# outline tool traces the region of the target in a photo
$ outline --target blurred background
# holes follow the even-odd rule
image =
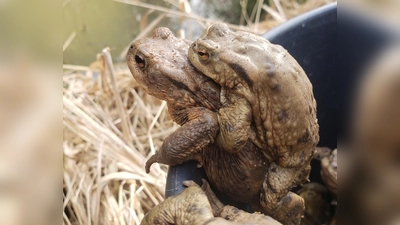
[[[112,56],[119,62],[121,57],[115,57],[125,54],[126,47],[135,39],[151,34],[153,28],[164,26],[169,28],[179,37],[194,40],[198,38],[206,26],[217,21],[228,23],[235,28],[261,34],[292,17],[334,1],[330,0],[300,0],[296,1],[290,0],[281,1],[233,0],[214,1],[208,0],[203,1],[199,0],[168,0],[164,1],[154,0],[145,1],[125,0],[87,0],[83,1],[65,0],[63,10],[63,40],[72,39],[64,52],[63,63],[86,65],[96,60],[94,56],[106,46],[110,47]]]

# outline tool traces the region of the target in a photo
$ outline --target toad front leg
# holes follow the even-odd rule
[[[281,222],[282,223],[288,225],[299,225],[305,209],[303,198],[292,192],[290,192],[291,188],[303,182],[308,177],[311,167],[306,165],[304,168],[284,168],[275,164],[271,164],[262,188],[260,202],[261,208],[260,210]]]
[[[256,136],[253,130],[251,129],[252,113],[250,105],[246,100],[235,95],[225,96],[221,92],[221,101],[223,106],[218,112],[218,120],[220,128],[220,132],[217,138],[217,143],[225,150],[231,153],[236,153],[240,151],[245,145],[249,138],[257,145],[255,138]]]
[[[146,172],[149,173],[151,165],[156,162],[166,164],[170,166],[176,165],[191,160],[197,160],[201,166],[202,164],[202,150],[208,145],[213,142],[219,131],[218,119],[216,113],[213,112],[205,108],[199,107],[190,110],[188,114],[188,121],[186,123],[165,139],[159,151],[146,162]]]

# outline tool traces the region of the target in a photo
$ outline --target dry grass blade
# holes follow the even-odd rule
[[[279,0],[274,0],[274,2],[275,6],[276,6],[281,18],[284,20],[282,21],[286,21],[286,16],[284,11]]]
[[[65,51],[71,42],[72,42],[76,35],[76,32],[72,32],[71,34],[67,39],[63,45],[63,52]]]
[[[65,69],[77,71],[81,70],[83,71],[87,71],[91,70],[90,68],[86,66],[82,66],[74,65],[64,64],[63,67],[63,69]]]
[[[281,17],[281,15],[273,9],[267,5],[263,5],[262,8],[271,15],[274,19],[275,20],[279,22],[280,22],[280,23],[285,21],[285,19]]]
[[[121,98],[119,94],[120,92],[117,83],[114,71],[114,68],[111,57],[110,51],[109,47],[102,50],[102,55],[107,67],[108,73],[111,81],[112,89],[114,94],[115,100],[121,121],[123,133],[126,138],[128,143],[132,143],[132,137],[130,132],[131,128],[130,130],[131,125],[127,119],[126,111],[123,105]]]
[[[263,0],[259,0],[256,5],[257,8],[256,13],[255,23],[254,30],[256,33],[258,30],[258,26],[260,19],[261,11],[263,4]]]
[[[139,35],[141,34],[144,29],[145,29],[147,25],[148,27],[149,19],[149,15],[155,11],[156,10],[149,9],[146,13],[145,12],[143,16],[141,16],[140,21],[139,27],[140,29]]]

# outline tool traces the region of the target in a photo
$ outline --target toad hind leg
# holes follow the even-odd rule
[[[161,203],[149,211],[144,217],[141,222],[141,225],[157,225],[176,224],[178,225],[201,224],[213,218],[211,207],[206,195],[198,186],[193,186],[187,188],[179,194],[170,197],[166,199]]]
[[[261,211],[286,225],[296,225],[300,224],[305,208],[303,198],[290,191],[292,187],[296,186],[304,181],[303,176],[308,177],[309,171],[309,166],[304,168],[284,168],[275,164],[271,164],[262,188],[260,201]]]
[[[177,165],[190,160],[197,160],[201,166],[202,162],[202,150],[208,145],[213,142],[219,131],[218,119],[216,113],[204,108],[198,107],[190,110],[188,114],[188,121],[165,139],[159,151],[146,162],[146,172],[149,173],[151,165],[156,162],[166,164],[170,166]]]
[[[257,213],[249,213],[239,209],[233,206],[228,205],[224,205],[216,196],[208,183],[205,179],[202,179],[203,183],[201,188],[206,195],[211,206],[213,214],[216,218],[209,220],[201,225],[282,225],[282,224],[270,217],[263,214]],[[195,182],[191,181],[185,181],[182,183],[186,186],[199,186]]]

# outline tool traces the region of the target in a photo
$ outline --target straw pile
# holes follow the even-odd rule
[[[144,165],[148,156],[152,155],[161,144],[164,138],[177,128],[169,117],[164,103],[145,94],[132,77],[126,67],[117,69],[107,68],[107,49],[91,68],[82,68],[71,66],[64,66],[64,68],[81,71],[65,72],[63,80],[64,90],[63,94],[64,110],[64,204],[66,208],[63,221],[67,224],[137,224],[146,212],[164,199],[163,195],[166,176],[166,167],[160,168],[157,163],[152,169],[150,174],[145,174]]]
[[[64,163],[63,189],[64,195],[64,224],[73,225],[85,225],[94,224],[108,225],[139,224],[145,213],[164,199],[164,191],[167,167],[163,165],[153,164],[150,175],[145,173],[144,168],[146,160],[158,150],[164,139],[178,127],[171,119],[168,114],[165,103],[146,94],[138,85],[131,75],[126,65],[113,65],[107,48],[98,56],[98,60],[88,67],[69,65],[64,65],[63,87]],[[258,4],[265,10],[269,11],[271,16],[259,23],[260,27],[272,27],[295,15],[333,1],[329,0],[309,0],[304,4],[300,4],[294,1],[275,1],[269,6]],[[144,36],[153,29],[149,29],[138,36]],[[64,44],[63,49],[67,48],[68,42],[72,41],[73,37]],[[138,1],[130,1],[131,5]]]

